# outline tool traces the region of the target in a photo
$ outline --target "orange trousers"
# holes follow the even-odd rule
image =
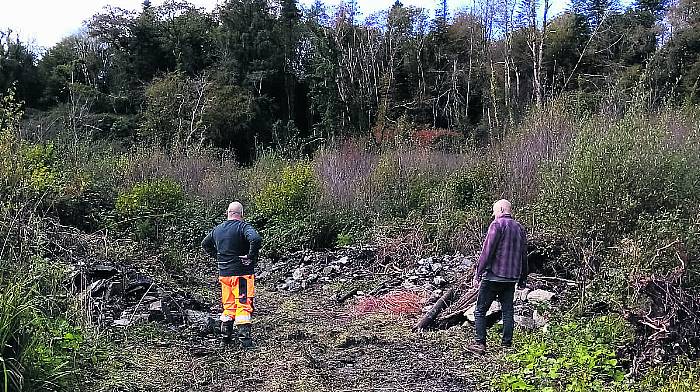
[[[255,294],[254,275],[244,275],[242,276],[232,276],[226,277],[220,276],[219,279],[222,289],[223,316],[227,316],[231,317],[236,325],[247,324],[251,323],[251,316],[253,312],[253,302]]]

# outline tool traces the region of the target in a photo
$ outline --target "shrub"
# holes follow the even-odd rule
[[[280,180],[269,182],[255,198],[256,213],[257,213],[269,219],[284,220],[296,218],[308,211],[317,188],[316,181],[312,167],[309,163],[303,162],[302,162],[283,167]]]
[[[51,143],[43,144],[27,144],[23,145],[22,151],[24,171],[24,178],[30,188],[39,193],[47,191],[59,192],[61,187],[61,174],[60,170],[57,166],[57,154],[55,146]]]
[[[645,249],[653,250],[665,245],[674,237],[689,239],[688,232],[689,222],[698,212],[698,194],[696,190],[700,171],[696,162],[700,153],[693,135],[669,145],[666,132],[653,126],[643,119],[625,119],[610,125],[591,120],[578,135],[567,159],[553,163],[540,172],[540,195],[530,210],[537,225],[536,231],[551,232],[576,243],[598,242],[602,244],[617,244],[621,238],[642,239]],[[670,219],[675,222],[662,230],[659,224]],[[669,230],[673,231],[673,235],[658,235]],[[685,219],[672,218],[679,215],[689,217]]]
[[[62,317],[51,317],[41,311],[37,303],[40,294],[46,294],[46,288],[37,288],[37,283],[31,283],[25,278],[13,278],[0,276],[0,383],[5,391],[55,390],[65,388],[74,383],[76,354],[84,343],[84,339],[79,329],[72,326]]]
[[[481,210],[488,207],[494,200],[495,196],[493,192],[495,185],[502,180],[498,174],[484,165],[480,165],[456,173],[453,175],[449,184],[452,205],[456,208],[464,211]]]
[[[129,191],[120,193],[117,198],[115,205],[117,212],[126,217],[132,217],[141,215],[156,214],[163,215],[176,211],[182,207],[184,200],[184,194],[179,184],[169,179],[158,179],[135,184]]]
[[[124,220],[117,222],[120,227],[140,240],[149,239],[158,243],[172,238],[174,232],[179,232],[183,225],[185,201],[183,192],[180,185],[169,179],[158,179],[135,184],[130,190],[118,194],[115,206],[117,212]]]

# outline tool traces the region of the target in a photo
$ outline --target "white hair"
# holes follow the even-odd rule
[[[502,199],[494,203],[493,207],[494,215],[496,215],[511,214],[512,210],[512,206],[511,202],[505,199]]]

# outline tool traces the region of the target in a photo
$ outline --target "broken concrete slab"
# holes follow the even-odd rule
[[[527,295],[527,302],[550,302],[554,298],[556,294],[550,291],[539,289],[531,291]]]

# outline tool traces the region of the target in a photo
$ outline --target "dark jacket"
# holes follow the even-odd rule
[[[489,280],[514,281],[524,285],[528,272],[527,255],[527,240],[526,233],[522,225],[515,220],[509,215],[504,215],[491,223],[483,246],[476,273],[479,278],[485,278]]]
[[[247,222],[236,220],[227,220],[216,227],[204,239],[201,244],[205,251],[210,255],[217,258],[218,267],[220,276],[237,276],[253,274],[259,251],[262,242],[262,238],[254,228]],[[239,257],[247,255],[250,261],[249,263],[244,263]]]

